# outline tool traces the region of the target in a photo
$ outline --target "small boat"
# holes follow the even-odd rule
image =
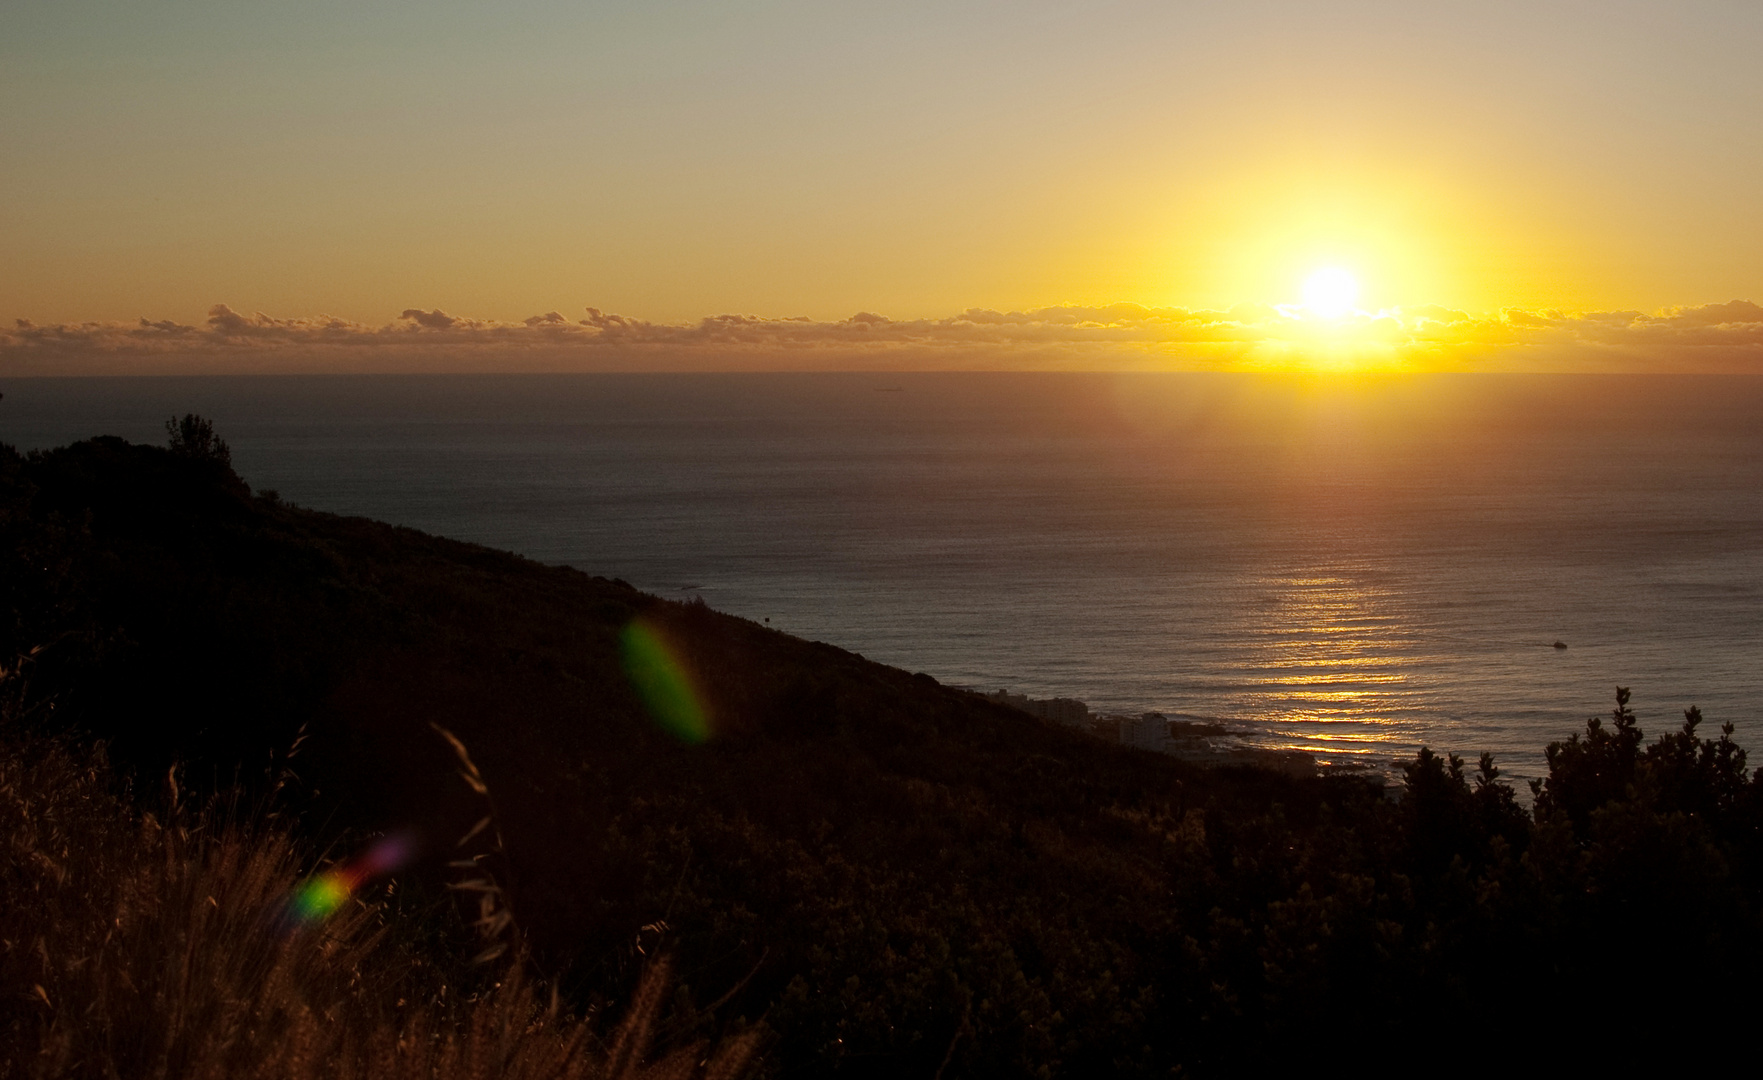
[[[1563,641],[1557,640],[1553,643],[1553,648],[1557,650],[1565,650],[1568,646]]]

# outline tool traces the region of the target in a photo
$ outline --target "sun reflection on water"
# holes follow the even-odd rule
[[[1310,752],[1326,765],[1387,755],[1395,745],[1411,740],[1410,723],[1391,718],[1404,714],[1419,689],[1413,684],[1418,658],[1429,650],[1416,648],[1418,635],[1401,613],[1399,595],[1352,573],[1271,576],[1255,582],[1253,616],[1260,624],[1248,636],[1258,640],[1259,662],[1243,688],[1245,710],[1259,720],[1259,745]]]

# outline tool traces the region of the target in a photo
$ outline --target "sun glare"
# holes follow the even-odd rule
[[[1358,282],[1352,273],[1341,267],[1324,267],[1313,272],[1305,281],[1303,287],[1304,306],[1316,314],[1326,318],[1338,318],[1350,312],[1359,294]]]

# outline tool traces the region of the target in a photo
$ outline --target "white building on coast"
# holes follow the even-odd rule
[[[1119,744],[1164,753],[1175,754],[1176,748],[1171,736],[1168,718],[1160,713],[1150,712],[1137,717],[1115,716],[1117,740]]]

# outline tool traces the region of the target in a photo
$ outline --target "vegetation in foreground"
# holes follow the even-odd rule
[[[1247,770],[1208,770],[1090,740],[935,683],[696,606],[667,603],[603,579],[378,524],[304,511],[250,492],[214,453],[97,440],[30,457],[0,454],[5,656],[29,654],[36,725],[105,738],[121,767],[150,778],[181,758],[215,787],[273,785],[282,753],[305,733],[294,805],[306,840],[345,847],[395,827],[426,831],[428,853],[399,879],[403,889],[442,888],[453,843],[482,811],[431,724],[459,733],[496,796],[507,843],[507,886],[534,958],[581,1012],[632,996],[631,940],[663,922],[679,982],[665,1020],[692,1037],[765,1019],[779,1034],[761,1069],[778,1076],[1242,1075],[1313,1064],[1319,1053],[1439,1053],[1450,1036],[1569,1059],[1713,1056],[1723,1040],[1692,1035],[1712,1012],[1741,1015],[1763,1002],[1763,788],[1727,729],[1709,738],[1693,709],[1680,729],[1648,743],[1621,692],[1613,715],[1549,750],[1550,773],[1526,812],[1485,759],[1477,771],[1425,751],[1409,766],[1400,800],[1350,776],[1301,779]],[[619,664],[620,633],[638,617],[667,635],[705,695],[712,737],[690,746],[655,726]],[[53,989],[7,967],[9,1002]]]
[[[300,844],[270,816],[244,821],[221,804],[194,811],[178,805],[175,779],[157,814],[121,798],[101,752],[23,734],[13,723],[0,728],[0,991],[0,1076],[311,1080],[315,1078],[570,1080],[730,1078],[741,1074],[761,1034],[756,1029],[727,1038],[709,1059],[703,1041],[670,1039],[661,1015],[670,983],[665,959],[650,965],[613,1031],[574,1014],[530,977],[522,958],[477,971],[451,959],[432,935],[439,912],[404,912],[388,892],[350,899],[324,919],[305,924],[289,916],[303,861]],[[652,1060],[657,1034],[670,1046]]]

